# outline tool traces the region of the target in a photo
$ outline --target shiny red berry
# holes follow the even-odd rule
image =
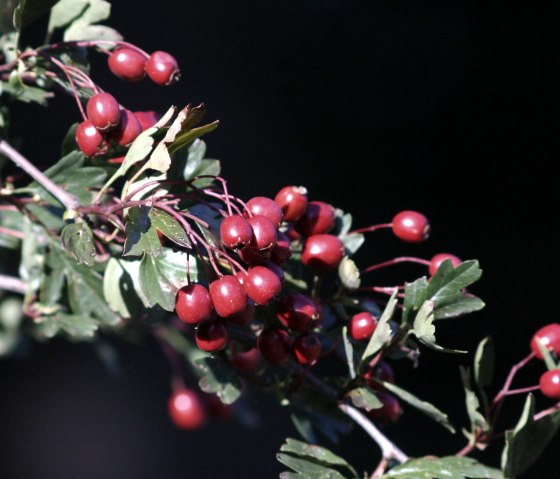
[[[293,353],[296,359],[300,364],[309,365],[314,363],[321,354],[322,347],[319,338],[314,334],[310,333],[298,337],[294,342],[293,349]]]
[[[273,364],[283,363],[288,358],[291,347],[291,343],[289,335],[286,331],[275,328],[268,328],[263,331],[258,338],[257,343],[258,350],[266,361]]]
[[[445,260],[450,259],[451,263],[454,268],[461,264],[462,261],[458,257],[451,254],[445,253],[441,253],[436,255],[431,259],[429,267],[429,273],[432,277],[436,273],[440,266]]]
[[[263,266],[256,266],[251,268],[250,267],[244,282],[244,286],[248,296],[258,305],[266,305],[276,296],[281,292],[282,284],[277,274],[270,269]]]
[[[297,186],[286,186],[278,192],[274,200],[283,211],[284,221],[289,222],[294,222],[300,219],[304,214],[308,205],[307,190],[305,187]]]
[[[203,286],[199,284],[190,284],[180,289],[177,294],[176,299],[176,311],[178,316],[183,322],[191,324],[196,324],[204,321],[210,318],[213,311],[211,299],[208,290]]]
[[[108,63],[110,71],[116,76],[127,81],[138,81],[143,79],[145,75],[145,71],[146,57],[138,51],[127,47],[116,48],[109,56]]]
[[[206,419],[206,415],[203,403],[199,395],[194,391],[186,388],[179,390],[172,394],[168,402],[168,412],[171,419],[176,427],[187,430],[194,430],[200,428],[204,423]]]
[[[326,272],[336,269],[340,263],[344,255],[345,251],[342,241],[336,236],[327,234],[319,234],[308,237],[305,243],[301,257],[301,262],[319,272]]]
[[[326,233],[334,227],[335,223],[335,209],[330,205],[324,202],[318,201],[311,201],[308,205],[304,214],[295,225],[296,230],[300,233],[306,236],[309,236]]]
[[[152,53],[145,63],[145,70],[147,74],[154,83],[163,86],[171,85],[177,82],[180,77],[180,72],[178,64],[175,58],[166,52],[161,51],[157,51]]]
[[[222,242],[225,246],[231,249],[243,249],[250,243],[253,237],[253,230],[245,218],[239,215],[232,215],[223,219],[223,220],[220,226],[220,234]]]
[[[283,215],[282,210],[272,199],[265,197],[259,196],[261,197],[255,197],[251,199],[247,202],[247,206],[252,215],[261,215],[267,217],[273,224],[277,228],[279,227],[282,221]]]
[[[197,327],[195,339],[199,349],[209,352],[216,352],[226,347],[229,337],[228,329],[224,321],[220,319],[203,322],[199,324]]]
[[[560,323],[551,323],[538,330],[534,335],[531,341],[531,350],[535,353],[537,358],[544,359],[536,340],[539,339],[542,345],[548,350],[560,357]]]
[[[247,302],[245,290],[237,278],[231,275],[227,275],[210,283],[209,291],[213,306],[219,316],[226,318],[241,311],[245,310]]]
[[[154,111],[136,111],[133,112],[135,116],[138,120],[141,126],[142,132],[154,126],[158,122],[162,115]]]
[[[261,363],[262,357],[260,353],[257,348],[252,348],[246,351],[240,351],[233,354],[231,358],[231,363],[234,368],[241,372],[246,373],[251,373],[256,371],[259,367]]]
[[[377,409],[373,409],[368,412],[369,416],[377,422],[386,423],[393,423],[397,421],[402,414],[402,410],[398,399],[389,393],[387,392],[381,391],[376,393],[377,398],[382,402],[383,406]]]
[[[361,312],[354,315],[350,320],[348,330],[350,335],[352,339],[359,341],[370,339],[373,334],[376,328],[377,324],[377,320],[371,313],[367,312]]]
[[[312,299],[298,292],[294,292],[287,295],[283,298],[278,307],[277,313],[277,317],[283,325],[294,331],[301,332],[305,332],[315,326],[320,319],[321,316],[319,307]]]
[[[560,399],[560,369],[556,369],[548,371],[541,375],[539,383],[540,389],[543,394],[548,397],[554,399]]]
[[[255,215],[247,220],[253,231],[253,235],[250,243],[249,248],[261,252],[268,252],[270,253],[276,244],[277,238],[277,231],[275,226],[267,217],[260,215]]]
[[[119,146],[126,146],[133,142],[142,131],[140,123],[134,114],[130,111],[125,109],[121,111],[120,121],[116,129],[111,133],[111,137]]]
[[[406,210],[396,214],[392,221],[392,229],[394,234],[399,238],[404,241],[412,243],[424,242],[429,236],[431,229],[427,218],[422,214],[414,211]]]
[[[88,120],[99,130],[103,132],[107,132],[116,128],[119,123],[121,118],[120,107],[116,99],[110,93],[97,93],[88,100],[86,108]]]
[[[103,136],[95,126],[88,119],[79,124],[76,130],[75,139],[81,151],[87,156],[94,156],[103,142]]]
[[[276,264],[280,265],[286,262],[291,256],[291,239],[284,233],[278,230],[276,244],[271,253],[271,260]]]

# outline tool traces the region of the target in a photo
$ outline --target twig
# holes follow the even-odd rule
[[[78,202],[75,197],[62,189],[51,180],[43,173],[39,170],[28,160],[24,157],[8,143],[4,140],[0,140],[0,153],[4,155],[27,173],[59,201],[67,210],[74,211],[78,206]]]
[[[11,292],[20,294],[24,294],[27,292],[27,288],[26,283],[19,278],[0,274],[0,290],[10,291]]]

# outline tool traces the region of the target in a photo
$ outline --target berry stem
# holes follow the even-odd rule
[[[16,277],[9,276],[0,274],[0,290],[2,290],[24,295],[25,295],[27,291],[27,287],[25,282],[20,279]]]
[[[52,57],[50,59],[52,63],[59,67],[63,72],[67,78],[69,82],[75,99],[83,119],[85,122],[88,118],[84,110],[73,79],[71,74],[68,72],[68,67],[61,62],[56,59]]]
[[[24,157],[8,143],[4,140],[0,140],[0,154],[4,155],[28,174],[51,194],[69,211],[74,211],[78,206],[78,202],[75,197],[63,190],[39,170],[28,160]]]
[[[430,261],[423,259],[415,257],[398,257],[391,260],[386,261],[381,263],[370,266],[361,271],[362,274],[364,274],[383,268],[404,262],[414,263],[421,264],[426,266],[430,266]]]
[[[24,238],[24,234],[22,232],[8,228],[2,227],[0,225],[0,234],[2,234],[14,237],[18,239],[22,239]]]
[[[550,414],[559,410],[560,410],[560,401],[553,406],[534,415],[534,420],[537,421]]]
[[[354,234],[370,232],[373,232],[380,229],[391,228],[393,227],[392,223],[385,223],[387,224],[370,225],[372,226],[357,229],[351,231],[347,233],[347,235]]]
[[[540,389],[540,386],[536,385],[537,386],[533,386],[524,388],[510,390],[504,393],[505,396],[509,396],[518,394],[522,394],[534,391]]]

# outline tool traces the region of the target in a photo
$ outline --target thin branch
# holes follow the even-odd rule
[[[27,288],[26,283],[19,278],[0,274],[0,290],[2,290],[20,294],[24,294],[27,292]]]
[[[32,177],[33,179],[47,190],[51,194],[68,210],[73,211],[78,207],[78,202],[75,197],[62,189],[51,180],[43,173],[39,170],[28,160],[24,157],[8,143],[4,140],[0,140],[0,153],[4,155]]]

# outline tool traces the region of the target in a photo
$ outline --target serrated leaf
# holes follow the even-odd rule
[[[26,85],[18,79],[16,82],[2,82],[2,93],[5,93],[24,103],[36,103],[42,106],[47,106],[47,99],[53,97],[52,93],[46,91],[38,87]]]
[[[389,382],[381,381],[385,388],[405,402],[412,406],[432,419],[440,424],[454,434],[455,430],[450,422],[448,416],[432,404],[422,400],[409,392]]]
[[[138,308],[140,299],[136,293],[133,279],[127,270],[124,265],[127,261],[114,258],[110,258],[107,264],[103,278],[103,288],[104,296],[110,308],[124,318],[131,318]]]
[[[80,223],[68,224],[63,229],[61,233],[61,244],[76,260],[78,264],[83,263],[91,267],[95,262],[95,248],[93,240],[93,234],[90,228],[84,221]]]
[[[391,339],[392,334],[389,322],[393,315],[398,301],[397,298],[397,290],[395,289],[388,302],[386,307],[379,320],[376,328],[372,336],[369,341],[360,361],[362,363],[375,354]]]
[[[481,413],[479,409],[480,405],[478,398],[472,389],[470,381],[470,370],[467,368],[460,367],[461,375],[465,393],[465,402],[467,411],[471,425],[471,431],[481,430],[484,431],[488,431],[490,427]]]
[[[482,271],[479,267],[478,261],[474,260],[463,262],[455,268],[452,267],[451,261],[447,259],[441,264],[436,273],[430,280],[427,291],[427,295],[437,308],[455,301],[457,296],[462,289],[466,288],[478,280],[482,276]]]
[[[80,339],[93,338],[98,328],[98,321],[93,318],[76,315],[71,315],[59,313],[57,315],[46,318],[40,325],[40,329],[46,337],[51,338],[63,331],[73,338]]]
[[[481,310],[485,307],[485,303],[478,297],[470,295],[464,295],[457,298],[453,303],[443,306],[438,307],[434,313],[435,320],[453,318]]]
[[[342,284],[346,289],[351,290],[355,290],[359,288],[361,282],[360,273],[354,261],[346,256],[344,256],[338,268],[338,274]]]
[[[380,408],[384,405],[377,397],[368,387],[364,387],[354,389],[348,393],[348,395],[355,407],[369,411]]]
[[[278,461],[306,477],[313,479],[345,479],[345,477],[337,471],[308,460],[296,458],[290,455],[279,453],[277,456]]]
[[[506,431],[506,444],[502,456],[502,467],[505,477],[512,478],[524,473],[539,457],[550,442],[557,433],[560,427],[560,410],[555,411],[541,418],[537,421],[534,420],[535,406],[535,400],[533,395],[529,394],[526,401],[520,418],[514,430]]]
[[[174,153],[184,147],[198,138],[211,132],[215,130],[219,125],[219,121],[217,120],[209,124],[200,127],[191,129],[177,136],[174,142],[169,145],[168,149],[170,153]]]
[[[153,226],[166,237],[175,243],[183,247],[191,248],[192,244],[185,230],[178,221],[166,212],[155,208],[150,211],[149,216]]]
[[[125,230],[126,238],[123,253],[124,256],[140,256],[145,253],[151,256],[159,256],[163,250],[156,229],[153,225],[149,216],[151,208],[147,206],[137,206],[129,209],[128,215],[128,219],[125,226]]]
[[[491,385],[493,381],[494,371],[494,348],[492,338],[488,336],[479,343],[476,351],[474,361],[474,376],[476,384],[480,387],[485,387]]]
[[[422,277],[411,283],[406,283],[405,288],[405,296],[403,304],[403,314],[402,316],[403,324],[405,324],[412,318],[411,314],[414,314],[426,300],[428,284],[426,277]]]
[[[236,373],[226,362],[219,358],[215,357],[205,357],[195,361],[195,365],[200,371],[201,378],[199,382],[199,386],[204,392],[217,394],[221,401],[225,404],[231,404],[237,400],[241,394],[242,386],[241,381]]]
[[[45,13],[58,1],[56,0],[20,0],[17,7],[15,8],[13,21],[17,30],[21,30],[31,22]]]
[[[381,479],[389,479],[393,478],[408,479],[497,479],[504,479],[503,473],[499,470],[482,465],[475,460],[467,457],[448,456],[440,458],[429,457],[410,460],[393,468],[390,472],[382,476]]]

